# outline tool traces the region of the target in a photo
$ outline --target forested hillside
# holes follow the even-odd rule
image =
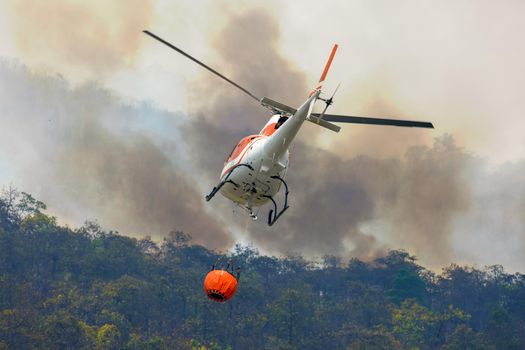
[[[392,251],[386,256],[370,262],[355,260],[342,264],[337,257],[327,256],[315,264],[298,257],[278,258],[260,255],[254,248],[239,246],[229,255],[242,271],[238,292],[230,302],[221,304],[208,300],[202,290],[203,277],[220,254],[192,243],[189,234],[172,231],[160,245],[147,238],[139,240],[103,230],[94,222],[77,229],[59,226],[54,218],[44,214],[45,205],[27,194],[11,190],[4,193],[0,201],[0,349],[450,349],[525,349],[525,274],[506,274],[500,265],[480,269],[451,265],[437,275],[417,264],[416,258],[402,251]]]

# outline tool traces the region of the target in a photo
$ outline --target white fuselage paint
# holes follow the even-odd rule
[[[275,197],[283,182],[271,177],[276,175],[284,179],[289,163],[289,147],[305,120],[310,116],[314,104],[320,92],[316,90],[301,107],[297,110],[295,114],[269,135],[264,135],[266,130],[276,124],[281,115],[273,115],[259,135],[255,135],[243,139],[236,147],[243,146],[242,150],[232,151],[235,157],[226,162],[220,177],[223,181],[232,168],[239,164],[246,164],[251,166],[253,170],[243,166],[235,168],[229,177],[237,186],[227,182],[219,191],[227,198],[239,204],[250,208],[263,205],[270,200],[264,196]]]

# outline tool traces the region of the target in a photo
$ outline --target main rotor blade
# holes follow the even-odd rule
[[[150,32],[146,30],[142,31],[148,35],[164,44],[178,52],[211,72],[228,82],[242,91],[258,102],[260,102],[260,98],[259,98],[243,87],[236,83],[231,80],[207,65],[193,57],[187,53],[176,47],[170,43]]]
[[[384,125],[393,126],[408,127],[435,128],[431,122],[426,122],[394,119],[374,118],[367,117],[349,116],[328,114],[324,114],[323,119],[330,122],[363,124]],[[317,117],[320,115],[315,113],[313,115]]]

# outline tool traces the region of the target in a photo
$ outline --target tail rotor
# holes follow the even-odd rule
[[[333,98],[335,95],[341,84],[340,82],[332,94],[328,99],[320,98],[319,99],[325,102],[325,107],[322,112],[319,116],[319,119],[323,119],[322,118],[330,105],[331,106],[334,103]]]

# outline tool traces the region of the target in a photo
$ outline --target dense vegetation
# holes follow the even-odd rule
[[[219,254],[192,243],[188,234],[174,231],[159,245],[147,238],[139,240],[104,231],[94,222],[75,230],[57,225],[55,218],[44,214],[45,205],[27,194],[9,190],[0,198],[0,349],[380,349],[525,349],[525,274],[506,274],[499,265],[480,269],[451,265],[438,276],[417,264],[414,257],[402,251],[392,251],[386,256],[369,263],[353,260],[343,266],[337,257],[328,256],[315,264],[298,257],[277,258],[260,255],[251,247],[238,247],[229,255],[243,270],[237,295],[227,304],[219,304],[208,300],[202,290],[202,279]]]

